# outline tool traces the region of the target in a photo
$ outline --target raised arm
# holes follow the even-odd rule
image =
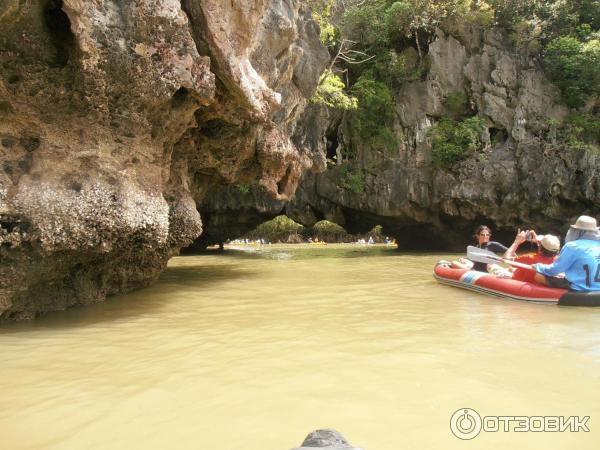
[[[514,259],[516,256],[516,250],[522,243],[526,241],[527,237],[527,231],[518,229],[518,231],[514,241],[504,254],[504,259]]]

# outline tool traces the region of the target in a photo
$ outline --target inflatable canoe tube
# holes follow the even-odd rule
[[[438,282],[452,286],[470,290],[507,299],[540,303],[570,306],[600,306],[600,292],[579,293],[563,289],[551,288],[532,283],[497,277],[488,273],[450,267],[447,263],[441,262],[434,267],[434,276]]]
[[[560,299],[558,303],[559,305],[568,306],[591,306],[600,307],[600,292],[581,292],[567,291]]]

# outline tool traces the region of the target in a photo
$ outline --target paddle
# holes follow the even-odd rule
[[[490,251],[473,246],[467,246],[467,256],[471,261],[489,264],[497,263],[498,262],[502,262],[512,266],[528,270],[536,270],[530,265],[520,263],[503,258],[498,256],[494,253]]]

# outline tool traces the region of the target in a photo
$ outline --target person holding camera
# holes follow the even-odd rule
[[[504,257],[508,259],[513,259],[517,262],[529,265],[538,263],[547,264],[552,264],[557,257],[560,250],[560,242],[559,238],[551,234],[541,235],[537,235],[534,230],[521,230],[519,229],[513,243],[505,253]],[[543,285],[542,280],[536,280],[536,271],[518,268],[513,272],[511,279],[528,282],[538,282]],[[516,252],[519,246],[527,241],[535,243],[538,247],[537,252],[517,256]]]

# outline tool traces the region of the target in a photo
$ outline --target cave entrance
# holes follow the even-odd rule
[[[210,139],[217,138],[225,134],[235,126],[221,119],[216,119],[212,119],[205,122],[200,126],[200,133]]]
[[[288,167],[282,179],[277,182],[278,193],[282,195],[284,194],[287,187],[288,187],[289,179],[291,175],[291,167]]]
[[[339,140],[338,136],[337,129],[335,129],[330,132],[326,134],[326,156],[328,164],[334,165],[342,163],[338,160],[338,156],[337,151],[339,144]]]
[[[66,13],[62,10],[63,4],[63,0],[50,0],[43,9],[44,22],[50,34],[51,41],[55,49],[55,53],[52,59],[52,65],[60,68],[65,67],[68,63],[71,49],[74,46],[75,38],[71,30],[71,23]]]
[[[189,95],[189,91],[188,89],[184,87],[180,87],[173,95],[171,100],[171,104],[173,109],[176,109],[182,106],[186,101]]]
[[[490,129],[489,127],[490,140],[492,147],[494,147],[499,144],[501,144],[505,142],[508,136],[508,135],[505,129],[491,127]]]

